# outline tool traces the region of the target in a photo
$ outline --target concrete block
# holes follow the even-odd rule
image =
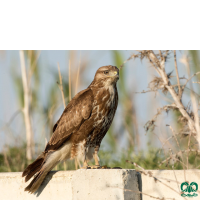
[[[92,200],[129,200],[140,200],[139,185],[138,181],[139,175],[135,170],[117,169],[103,169],[101,170],[98,169],[94,170],[78,170],[74,175],[72,181],[72,186],[73,200],[79,200],[83,199]]]
[[[0,173],[0,200],[33,200],[37,199],[46,200],[71,200],[72,198],[72,187],[71,182],[74,171],[58,171],[60,172],[51,171],[47,176],[37,192],[34,194],[28,194],[30,193],[24,191],[24,188],[28,185],[21,176],[22,172]]]
[[[28,185],[21,176],[22,172],[4,173],[0,173],[0,200],[33,200],[35,199],[44,200],[97,200],[107,199],[108,200],[140,200],[139,185],[139,180],[140,176],[135,170],[117,169],[91,169],[85,170],[81,169],[76,171],[61,171],[57,172],[53,171],[48,174],[43,183],[39,189],[35,194],[31,194],[24,192],[24,188]]]
[[[10,173],[0,173],[0,200],[36,200],[34,199],[43,200],[136,200],[167,199],[172,199],[177,200],[190,199],[181,197],[181,191],[180,187],[181,183],[188,181],[189,183],[196,182],[200,187],[200,170],[186,170],[185,172],[182,170],[145,170],[146,175],[143,173],[139,173],[134,170],[124,169],[80,169],[82,170],[68,171],[50,172],[39,189],[35,194],[31,194],[24,192],[24,188],[28,185],[21,176],[22,172]],[[195,192],[199,195],[191,199],[197,200],[200,199],[200,191]]]

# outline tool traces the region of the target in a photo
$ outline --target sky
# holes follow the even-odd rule
[[[10,126],[11,131],[5,131],[5,124],[7,124],[13,115],[19,108],[14,84],[12,78],[13,68],[15,73],[18,73],[21,77],[21,72],[19,55],[19,51],[1,51],[0,54],[0,97],[0,152],[5,144],[14,145],[17,138],[25,140],[25,134],[20,120],[15,119]],[[156,95],[152,93],[140,94],[136,94],[136,92],[140,92],[148,89],[148,84],[155,75],[153,68],[145,61],[135,60],[130,60],[125,65],[126,89],[131,92],[129,93],[134,96],[134,101],[136,102],[139,133],[142,139],[141,149],[145,149],[148,141],[148,135],[145,134],[144,126],[147,121],[153,117],[159,107],[163,106],[166,101],[166,97],[163,95],[154,96]],[[68,71],[70,52],[68,51],[40,51],[38,62],[40,67],[41,85],[39,90],[41,99],[43,106],[47,102],[46,93],[51,84],[55,84],[58,80],[55,80],[53,74],[57,69],[57,63],[59,63],[63,79],[68,79]],[[111,51],[94,51],[75,51],[76,58],[73,65],[74,66],[78,66],[79,62],[87,61],[87,68],[80,75],[80,79],[83,80],[81,86],[79,86],[78,91],[80,91],[88,86],[93,79],[95,73],[98,68],[105,65],[114,65],[113,55]],[[185,73],[185,67],[179,61],[184,52],[177,51],[177,57],[180,77]],[[120,51],[125,61],[134,51]],[[173,70],[173,60],[169,60],[166,65],[167,71]],[[120,110],[117,110],[116,116],[116,120],[120,120],[121,115]],[[36,140],[40,140],[39,131],[34,130]],[[120,148],[124,148],[125,142],[122,141]],[[42,124],[45,122],[38,119],[37,123]],[[163,128],[159,128],[159,132],[163,132]],[[62,112],[62,108],[57,115],[59,116]],[[14,133],[15,140],[13,137],[12,133]],[[124,138],[127,137],[125,132]],[[151,103],[153,106],[149,106]]]

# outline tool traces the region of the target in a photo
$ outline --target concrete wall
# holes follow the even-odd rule
[[[190,183],[195,182],[200,185],[200,170],[189,170],[185,172],[181,170],[146,170],[145,173],[139,173],[134,170],[118,169],[91,169],[85,170],[72,171],[68,171],[50,172],[39,189],[35,194],[30,194],[24,191],[24,189],[27,184],[21,176],[22,172],[10,173],[0,173],[0,200],[31,200],[35,199],[46,200],[115,200],[136,200],[163,199],[177,199],[175,200],[187,199],[180,196],[181,193],[180,188],[180,183],[187,181]],[[193,197],[192,199],[196,200],[200,199],[200,195],[197,191],[198,197]]]
[[[139,191],[138,178],[139,174],[135,170],[115,169],[91,169],[85,170],[81,170],[73,171],[68,171],[50,172],[41,186],[38,191],[34,194],[30,194],[24,191],[24,189],[27,184],[21,176],[22,173],[18,172],[14,173],[0,173],[0,200],[31,200],[35,199],[46,200],[101,200],[122,200],[126,199],[131,200],[140,200],[140,193],[134,193],[131,191]]]

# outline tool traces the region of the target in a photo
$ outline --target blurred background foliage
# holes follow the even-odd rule
[[[119,99],[119,105],[118,110],[112,125],[103,141],[99,154],[101,165],[106,165],[110,167],[117,167],[133,169],[136,168],[125,160],[133,161],[145,169],[172,169],[173,164],[175,169],[182,169],[181,163],[170,163],[159,165],[163,160],[170,156],[169,148],[177,149],[175,141],[167,141],[164,149],[162,144],[171,134],[165,125],[169,122],[173,123],[173,126],[180,130],[181,126],[178,122],[179,112],[165,113],[160,116],[155,131],[150,131],[145,135],[144,126],[146,121],[140,119],[145,115],[146,119],[153,117],[158,107],[168,101],[170,97],[159,94],[151,94],[151,96],[146,96],[149,94],[138,94],[135,92],[142,92],[139,80],[145,81],[145,90],[149,87],[147,86],[154,74],[148,64],[143,62],[139,69],[135,69],[135,74],[130,73],[130,66],[132,69],[135,65],[133,59],[128,66],[125,65],[120,72],[120,79],[118,83]],[[28,81],[30,89],[30,108],[33,133],[37,133],[37,138],[34,134],[34,145],[35,153],[33,156],[34,160],[44,148],[46,143],[51,136],[53,126],[61,114],[64,108],[63,106],[61,92],[58,85],[59,80],[58,69],[56,65],[48,70],[48,76],[40,75],[45,73],[41,62],[39,62],[41,51],[25,51],[26,64]],[[18,109],[13,114],[9,121],[1,123],[1,134],[9,138],[12,142],[5,142],[2,146],[0,154],[0,172],[15,171],[23,171],[26,166],[31,162],[26,159],[26,144],[23,114],[21,114],[24,103],[22,81],[20,70],[20,66],[17,66],[11,62],[10,67],[10,74],[12,81],[12,86],[15,93],[15,101],[17,101]],[[66,65],[65,70],[61,69],[62,81],[66,105],[69,101],[69,65],[67,59],[71,64],[70,68],[71,72],[70,74],[72,91],[72,97],[79,91],[85,88],[91,82],[95,72],[99,66],[91,70],[89,63],[98,62],[94,60],[87,59],[87,52],[67,51],[66,56]],[[108,63],[119,67],[127,58],[123,51],[109,51],[113,63]],[[190,51],[192,66],[191,73],[199,72],[199,51]],[[73,170],[77,168],[75,161],[67,161],[65,164],[61,163],[56,167],[56,170]],[[200,165],[200,160],[197,154],[191,153],[189,157],[190,169]],[[145,98],[149,105],[142,105],[146,109],[139,112],[139,104],[142,98]],[[180,144],[182,148],[187,145],[187,139],[181,138]],[[179,67],[180,71],[180,76],[188,76],[183,68]],[[92,71],[90,78],[85,78],[84,72],[90,70]],[[172,68],[173,62],[167,61],[168,69]],[[47,89],[43,86],[45,81],[49,83]],[[140,74],[140,77],[133,81],[136,74]],[[13,128],[16,124],[16,117],[18,129]],[[179,52],[180,57],[184,52]],[[1,52],[1,56],[7,53]],[[51,76],[51,81],[47,79]],[[138,101],[138,95],[140,95],[140,99]],[[40,96],[43,96],[43,100],[41,100]],[[178,66],[182,64],[178,62]],[[144,142],[145,137],[147,138]]]

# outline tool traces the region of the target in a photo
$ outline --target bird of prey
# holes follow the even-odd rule
[[[96,168],[100,167],[99,162],[99,158],[97,154],[99,150],[101,142],[108,130],[113,120],[118,104],[118,93],[116,84],[119,78],[119,70],[117,67],[109,65],[110,66],[104,66],[99,68],[96,73],[94,79],[87,89],[83,90],[77,94],[75,96],[68,104],[62,114],[53,128],[53,134],[46,146],[45,150],[38,156],[36,160],[25,169],[22,175],[25,179],[27,181],[34,176],[33,180],[30,183],[24,190],[32,193],[36,192],[39,187],[48,173],[50,171],[61,161],[68,159],[77,159],[83,163],[83,168],[88,168],[88,160],[94,159]]]

